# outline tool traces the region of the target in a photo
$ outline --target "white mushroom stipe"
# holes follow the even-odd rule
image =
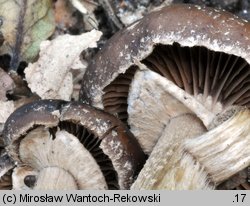
[[[167,125],[162,135],[159,139],[150,156],[140,173],[134,184],[132,185],[132,189],[166,189],[171,190],[204,189],[210,189],[214,188],[207,183],[209,183],[206,174],[204,171],[202,166],[192,159],[192,157],[186,157],[182,154],[182,150],[181,145],[185,139],[193,138],[202,134],[207,131],[206,129],[200,120],[192,114],[185,114],[171,119]]]
[[[42,127],[38,127],[27,134],[20,144],[19,150],[20,156],[20,160],[27,165],[28,165],[37,170],[41,171],[45,168],[50,167],[57,167],[62,169],[68,172],[74,178],[79,189],[107,189],[105,179],[98,165],[87,149],[86,150],[76,137],[65,131],[57,131],[55,135],[55,139],[53,139],[49,132],[46,128]],[[42,175],[48,175],[46,173]]]
[[[129,93],[128,98],[128,112],[129,116],[128,121],[131,131],[135,136],[140,144],[145,153],[150,154],[159,137],[163,134],[162,133],[170,118],[186,113],[192,113],[186,106],[171,95],[170,95],[158,81],[158,80],[151,77],[151,72],[147,73],[143,71],[137,71],[131,84]]]
[[[248,109],[244,109],[236,114],[232,117],[217,127],[204,134],[203,135],[193,139],[187,140],[184,145],[184,150],[188,153],[192,155],[200,164],[204,166],[206,171],[209,175],[209,176],[215,183],[219,183],[235,174],[250,165],[250,112]]]
[[[189,127],[195,124],[195,121],[190,119],[189,122],[181,116],[172,119],[161,137],[154,148],[147,162],[132,187],[132,189],[168,189],[175,190],[179,189],[183,190],[192,189],[214,189],[214,187],[250,165],[250,125],[249,121],[250,117],[250,111],[247,109],[242,109],[235,114],[230,118],[215,128],[201,135],[193,135],[193,138],[187,138],[191,136],[187,132],[196,131]],[[174,136],[178,135],[179,139]],[[183,121],[182,125],[179,121]]]
[[[155,81],[161,88],[174,97],[182,103],[200,118],[206,127],[208,127],[212,120],[214,119],[215,115],[214,113],[210,111],[198,101],[191,95],[186,92],[182,89],[177,86],[171,81],[154,72],[153,72],[145,65],[137,61],[135,63],[140,69],[148,79],[151,79],[151,81]]]

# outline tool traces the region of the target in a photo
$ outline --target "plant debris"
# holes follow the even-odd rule
[[[71,69],[77,69],[82,70],[82,76],[86,67],[86,64],[82,63],[80,59],[80,55],[82,51],[90,47],[97,47],[96,43],[99,39],[101,35],[101,32],[94,30],[90,32],[79,35],[75,35],[75,36],[67,34],[58,37],[51,41],[44,41],[41,45],[40,56],[37,62],[29,64],[25,71],[26,80],[27,80],[29,88],[35,93],[39,95],[43,99],[54,99],[71,100],[71,96],[73,92],[73,75]]]

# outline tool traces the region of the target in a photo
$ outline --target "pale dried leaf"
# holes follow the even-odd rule
[[[81,35],[62,35],[51,41],[46,41],[41,44],[40,58],[36,63],[30,64],[28,66],[25,70],[26,79],[28,83],[29,88],[34,92],[38,94],[42,99],[49,99],[47,98],[57,99],[70,100],[73,90],[73,80],[71,70],[72,67],[75,66],[76,61],[78,61],[80,53],[84,50],[90,47],[96,47],[96,43],[99,39],[102,33],[93,29],[92,31]],[[82,65],[85,67],[87,65]]]

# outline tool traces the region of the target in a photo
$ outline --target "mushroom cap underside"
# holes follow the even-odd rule
[[[82,168],[88,169],[95,168],[100,174],[99,179],[103,181],[92,181],[92,185],[85,187],[82,180],[76,184],[78,189],[95,189],[124,189],[129,187],[144,162],[144,155],[139,145],[132,135],[121,122],[111,115],[86,105],[75,102],[66,102],[58,100],[41,100],[41,101],[30,103],[16,110],[9,118],[6,122],[3,134],[8,154],[17,162],[18,167],[22,167],[22,165],[27,164],[35,170],[39,172],[43,171],[43,174],[37,176],[36,181],[41,183],[41,177],[46,178],[49,171],[55,171],[63,177],[66,173],[62,170],[69,171],[75,180]],[[103,186],[99,187],[93,183],[94,182],[103,182]],[[47,167],[52,167],[51,170],[42,170]],[[94,175],[93,171],[88,175]],[[119,155],[120,159],[114,158]],[[89,178],[85,175],[86,181]],[[70,142],[75,144],[70,146]],[[73,171],[79,171],[75,174]],[[35,188],[44,188],[36,186]],[[28,148],[23,150],[20,148]],[[52,169],[58,167],[59,169]]]

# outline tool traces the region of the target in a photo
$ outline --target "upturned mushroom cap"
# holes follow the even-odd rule
[[[126,28],[115,34],[99,52],[88,68],[83,78],[80,99],[115,115],[128,125],[140,143],[145,153],[150,154],[157,141],[163,134],[165,128],[171,119],[187,113],[196,115],[208,130],[213,128],[212,123],[216,116],[235,106],[250,107],[250,89],[249,85],[250,77],[250,24],[236,16],[227,12],[216,9],[184,4],[180,4],[163,8],[148,15]]]
[[[13,184],[15,189],[27,189],[28,187],[36,189],[128,189],[144,162],[144,155],[139,145],[133,136],[119,120],[112,115],[80,103],[71,103],[58,100],[42,100],[25,105],[16,110],[7,120],[3,131],[4,140],[8,154],[15,161],[17,166],[13,175]]]

